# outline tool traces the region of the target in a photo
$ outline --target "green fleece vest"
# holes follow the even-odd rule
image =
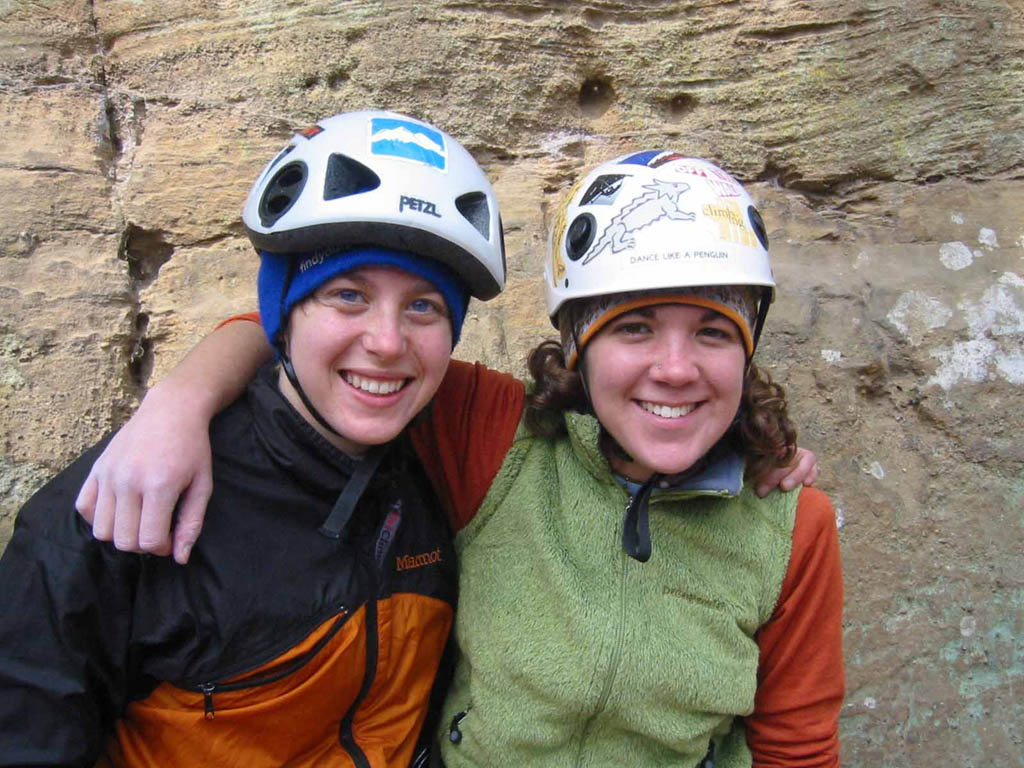
[[[654,495],[649,506],[653,555],[643,564],[624,554],[621,541],[623,517],[630,496],[615,480],[598,447],[599,426],[592,417],[567,414],[569,438],[552,441],[530,437],[522,427],[478,514],[455,542],[460,555],[460,594],[456,628],[460,659],[441,725],[442,756],[447,768],[467,766],[697,766],[715,740],[715,768],[749,767],[752,762],[739,717],[753,711],[758,654],[754,633],[773,613],[789,560],[797,493],[774,493],[762,501],[746,486],[737,497],[713,492],[665,492]]]

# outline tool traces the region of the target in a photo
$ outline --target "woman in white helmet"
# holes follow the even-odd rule
[[[470,296],[492,298],[504,283],[504,260],[497,204],[486,176],[458,141],[430,125],[391,112],[360,112],[335,116],[296,136],[259,176],[246,205],[243,221],[261,257],[258,290],[265,333],[278,363],[264,367],[209,428],[214,463],[203,531],[187,565],[117,550],[93,538],[72,503],[103,443],[84,455],[26,503],[0,565],[0,582],[10,594],[0,605],[0,765],[222,766],[407,765],[412,762],[454,613],[457,575],[449,525],[409,441],[406,426],[429,405],[444,378]]]
[[[811,488],[759,498],[750,479],[787,464],[796,448],[783,394],[751,362],[774,288],[763,225],[749,196],[735,180],[712,164],[657,150],[625,156],[596,168],[578,185],[556,218],[545,276],[549,313],[563,340],[540,345],[529,360],[535,383],[529,394],[507,376],[454,362],[426,420],[413,430],[413,439],[459,533],[460,603],[456,634],[461,655],[439,733],[445,765],[597,765],[838,766],[837,717],[843,690],[841,647],[841,581],[834,518],[825,496]],[[111,482],[101,467],[79,501],[108,532],[121,515],[96,502],[96,486]],[[139,531],[168,526],[129,515],[127,546],[139,546]],[[795,471],[800,480],[816,472],[805,465]]]

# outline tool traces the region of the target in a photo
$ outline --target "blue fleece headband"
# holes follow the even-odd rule
[[[362,266],[390,266],[398,268],[429,281],[441,293],[449,311],[453,348],[459,339],[469,298],[468,289],[451,269],[435,261],[407,252],[375,247],[361,247],[330,255],[321,252],[286,255],[260,251],[261,263],[258,278],[258,297],[262,325],[272,346],[276,347],[277,336],[294,306],[333,278]],[[282,293],[287,291],[282,302]]]

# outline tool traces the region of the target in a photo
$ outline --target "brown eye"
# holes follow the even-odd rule
[[[646,323],[635,321],[629,321],[621,323],[615,327],[615,332],[625,335],[641,335],[649,331],[649,327]]]

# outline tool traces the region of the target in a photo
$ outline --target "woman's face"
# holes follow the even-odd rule
[[[745,366],[745,351],[738,327],[722,314],[706,308],[682,304],[667,304],[639,309],[620,316],[603,328],[585,349],[584,367],[591,403],[601,424],[633,459],[632,463],[615,454],[608,458],[614,470],[640,482],[647,479],[654,473],[675,474],[690,468],[727,432],[740,406]]]
[[[448,367],[452,346],[451,324],[442,295],[429,281],[394,267],[361,267],[330,280],[290,313],[287,337],[288,352],[298,379],[311,403],[341,436],[329,434],[311,417],[282,371],[279,381],[283,393],[304,417],[338,447],[351,455],[361,455],[369,446],[383,444],[395,438],[434,395]]]

